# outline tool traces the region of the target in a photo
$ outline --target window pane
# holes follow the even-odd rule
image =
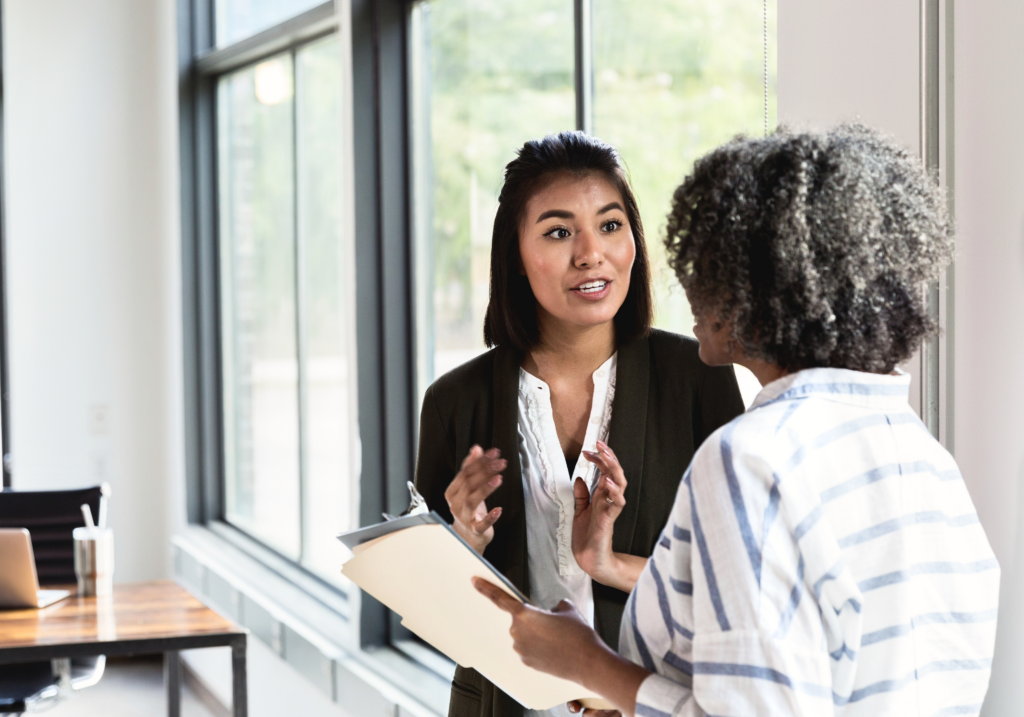
[[[764,133],[764,33],[762,4],[741,0],[593,0],[595,133],[618,148],[628,165],[641,210],[655,280],[656,326],[691,335],[693,322],[685,295],[664,256],[663,234],[672,193],[689,172],[696,158],[740,133],[758,137]],[[769,76],[769,127],[776,127],[775,23],[777,0],[768,0]],[[750,372],[737,365],[736,374],[748,405],[761,387]]]
[[[341,232],[341,60],[339,44],[335,36],[300,49],[297,56],[298,227],[302,261],[302,301],[305,397],[303,426],[305,441],[304,486],[304,564],[332,580],[338,578],[344,550],[335,536],[351,527],[353,473],[352,454],[356,447],[349,386],[355,384],[345,340],[351,309],[344,300],[347,283],[343,276],[344,248]]]
[[[412,36],[414,163],[415,182],[418,381],[421,393],[434,378],[483,351],[482,324],[488,296],[491,232],[503,168],[524,141],[552,132],[575,128],[573,12],[572,0],[520,0],[516,2],[491,2],[484,0],[435,0],[419,4],[413,12]]]
[[[289,55],[281,55],[221,79],[218,88],[220,225],[223,389],[227,519],[290,557],[297,558],[300,550],[299,515],[299,443],[294,210],[292,61]]]
[[[318,5],[322,4],[325,0],[216,0],[216,43],[218,47],[228,45],[255,34]]]

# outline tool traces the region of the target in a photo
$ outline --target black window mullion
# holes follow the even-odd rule
[[[360,478],[360,524],[380,522],[382,511],[399,512],[409,504],[405,483],[412,478],[414,417],[413,392],[415,365],[413,347],[407,134],[406,15],[410,6],[402,0],[352,0],[352,76],[355,186],[357,329],[360,440],[362,445],[362,474]],[[388,614],[381,605],[367,596],[362,600],[360,633],[362,645],[383,645],[388,639]]]
[[[179,133],[181,144],[181,180],[184,368],[187,507],[188,521],[198,523],[218,519],[221,514],[222,481],[220,407],[219,318],[217,313],[216,176],[215,137],[216,118],[214,80],[195,71],[195,58],[211,47],[213,40],[212,0],[186,0],[178,4],[179,71]]]
[[[401,0],[390,0],[380,3],[379,59],[380,63],[380,131],[379,159],[381,170],[381,242],[383,249],[381,273],[384,284],[383,299],[386,367],[385,386],[387,441],[386,501],[389,513],[398,514],[408,506],[409,496],[406,483],[413,479],[414,457],[414,434],[416,407],[414,403],[415,365],[412,264],[411,200],[408,141],[407,25],[408,3]]]

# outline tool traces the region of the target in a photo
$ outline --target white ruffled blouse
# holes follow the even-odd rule
[[[538,606],[552,608],[562,599],[570,599],[593,624],[593,599],[591,579],[576,563],[571,548],[574,507],[573,485],[576,478],[583,478],[593,492],[598,475],[595,467],[580,454],[571,476],[556,432],[549,390],[546,382],[520,369],[518,421],[519,455],[523,479],[526,515],[529,581],[531,598]],[[594,394],[583,449],[594,452],[597,440],[606,440],[614,396],[617,354],[613,355],[593,373]]]

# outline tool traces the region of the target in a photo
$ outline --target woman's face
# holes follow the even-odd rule
[[[611,322],[627,295],[632,267],[636,252],[634,237],[626,215],[623,198],[614,185],[603,176],[595,173],[581,177],[567,174],[552,177],[527,202],[519,232],[519,247],[522,266],[538,304],[538,322],[543,331],[558,325],[584,328]]]

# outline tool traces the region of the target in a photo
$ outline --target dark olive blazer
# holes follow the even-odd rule
[[[648,338],[619,347],[614,401],[607,442],[619,458],[627,480],[626,505],[615,524],[614,551],[649,557],[670,513],[680,480],[698,447],[709,434],[745,410],[732,367],[709,368],[698,358],[698,343],[694,339],[654,329]],[[425,393],[422,409],[415,483],[431,509],[452,520],[443,494],[472,446],[497,447],[508,462],[501,486],[488,498],[487,506],[504,508],[484,556],[514,584],[529,596],[526,526],[523,485],[518,450],[518,387],[522,354],[499,346],[438,378]],[[520,705],[473,670],[459,666],[453,684],[449,715],[453,717],[520,717],[525,712]],[[594,582],[595,627],[607,644],[617,646],[620,620],[628,594]]]

